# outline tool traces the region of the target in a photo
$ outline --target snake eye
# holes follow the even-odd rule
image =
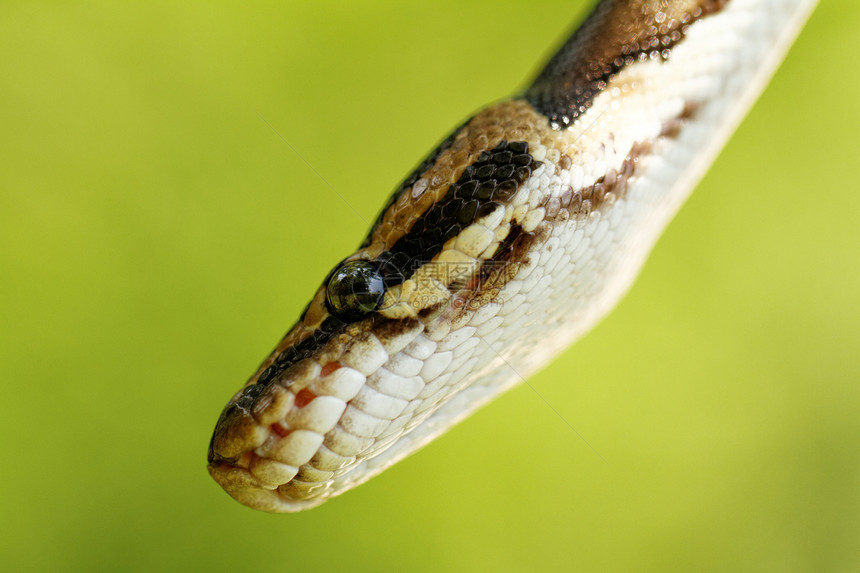
[[[382,300],[385,289],[382,275],[377,265],[368,261],[352,261],[344,264],[333,272],[326,285],[326,305],[330,313],[341,320],[348,322],[357,321],[378,308]]]

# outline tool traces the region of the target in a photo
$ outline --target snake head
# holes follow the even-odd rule
[[[319,290],[298,324],[293,328],[242,389],[232,397],[219,418],[208,450],[209,473],[229,494],[242,503],[258,509],[276,512],[296,511],[314,506],[330,496],[340,482],[347,481],[348,474],[377,450],[402,434],[407,424],[393,425],[390,421],[403,410],[407,400],[416,396],[423,386],[391,373],[384,374],[382,367],[414,341],[424,328],[416,317],[392,321],[376,312],[382,293],[374,293],[356,302],[328,282]],[[332,297],[339,312],[345,310],[351,322],[332,314]],[[359,269],[360,281],[367,277],[364,269]],[[413,368],[422,364],[413,358]]]
[[[457,362],[452,351],[459,343],[474,348],[473,328],[454,333],[480,311],[490,319],[489,309],[505,283],[512,278],[533,241],[540,218],[528,218],[530,190],[524,184],[542,167],[525,141],[505,142],[499,124],[543,121],[523,103],[508,103],[474,118],[445,142],[400,186],[359,251],[341,262],[325,279],[298,322],[221,413],[208,450],[210,475],[233,497],[251,507],[274,512],[295,511],[311,507],[371,477],[439,432],[433,426],[402,441],[459,390],[458,382],[466,377],[474,360],[466,354]],[[532,144],[545,153],[537,138]]]

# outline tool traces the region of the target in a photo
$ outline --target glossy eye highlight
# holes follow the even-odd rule
[[[326,306],[332,315],[346,322],[351,322],[359,320],[379,307],[385,290],[383,277],[377,265],[368,261],[350,261],[337,268],[332,274],[326,286]]]

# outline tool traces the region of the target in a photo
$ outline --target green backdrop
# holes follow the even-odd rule
[[[830,0],[820,6],[771,85],[658,245],[632,292],[606,321],[530,382],[592,446],[600,458],[526,386],[512,391],[421,452],[353,491],[305,514],[273,515],[254,512],[230,500],[204,471],[207,440],[222,406],[286,330],[330,267],[354,249],[389,192],[432,145],[470,112],[519,88],[586,7],[578,1],[509,2],[45,2],[5,0],[0,19],[0,360],[3,459],[0,468],[0,562],[3,570],[315,570],[848,571],[860,567],[860,191],[857,181],[860,88],[853,60],[860,49],[860,3]],[[358,212],[358,217],[265,123],[271,124]]]

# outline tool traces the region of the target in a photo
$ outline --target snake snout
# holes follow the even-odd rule
[[[316,490],[327,487],[334,471],[315,469],[309,462],[316,458],[337,456],[323,446],[324,438],[336,425],[346,409],[350,394],[354,396],[366,382],[366,375],[332,360],[321,366],[317,360],[306,359],[292,366],[276,379],[265,383],[247,385],[228,403],[217,422],[208,453],[208,469],[213,478],[235,499],[254,508],[270,511],[296,511],[316,504]]]

